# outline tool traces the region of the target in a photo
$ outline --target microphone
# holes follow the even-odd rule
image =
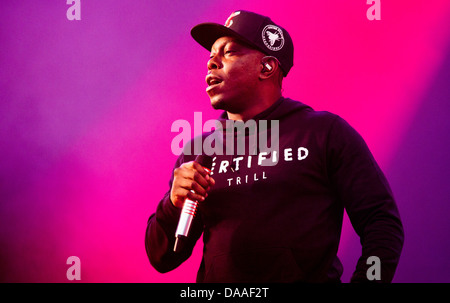
[[[193,220],[196,214],[198,203],[198,201],[194,201],[189,199],[186,199],[183,206],[177,228],[175,235],[176,238],[174,248],[174,252],[180,252],[182,249],[182,244],[180,244],[184,239],[188,237],[189,231]],[[195,160],[198,163],[206,170],[208,174],[211,174],[212,160],[211,156],[202,155],[198,155]]]

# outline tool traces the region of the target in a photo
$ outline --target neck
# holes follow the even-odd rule
[[[241,121],[247,121],[251,119],[260,113],[264,111],[270,107],[282,96],[281,91],[277,91],[277,92],[269,95],[265,95],[265,96],[257,100],[253,103],[254,105],[238,113],[232,113],[227,111],[228,118],[232,120]]]

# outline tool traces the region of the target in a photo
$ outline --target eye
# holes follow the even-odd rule
[[[226,49],[225,54],[230,54],[235,53],[235,50],[227,50]]]

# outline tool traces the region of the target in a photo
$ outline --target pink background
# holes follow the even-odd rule
[[[318,110],[328,110],[341,116],[362,134],[389,180],[394,191],[405,227],[406,241],[394,282],[450,282],[449,207],[449,138],[450,2],[446,0],[428,1],[381,1],[381,21],[369,21],[366,17],[367,1],[169,1],[81,1],[81,21],[67,21],[67,1],[27,1],[2,1],[0,8],[0,277],[2,282],[66,282],[67,258],[75,255],[81,259],[81,282],[194,282],[201,257],[202,244],[198,243],[192,257],[177,269],[167,274],[160,274],[151,267],[145,254],[144,237],[147,220],[166,190],[176,156],[171,153],[170,144],[175,134],[170,131],[171,124],[178,119],[193,121],[194,111],[202,111],[204,121],[218,117],[219,113],[211,109],[204,80],[209,53],[194,42],[189,33],[193,25],[208,21],[224,23],[231,11],[244,9],[267,15],[290,32],[295,44],[295,64],[284,84],[284,95],[303,102]],[[345,267],[343,281],[348,282],[360,252],[359,240],[346,219],[339,254]]]

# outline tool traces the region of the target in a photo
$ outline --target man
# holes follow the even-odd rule
[[[195,159],[190,145],[176,162],[169,190],[160,202],[155,213],[149,219],[146,234],[146,250],[151,263],[159,272],[167,272],[177,267],[189,257],[196,242],[203,232],[204,247],[202,260],[196,282],[339,282],[343,269],[337,255],[344,208],[361,240],[362,252],[351,282],[377,281],[390,282],[394,275],[403,244],[403,229],[397,208],[387,181],[360,135],[341,118],[328,112],[319,112],[304,104],[282,97],[281,90],[283,77],[287,76],[293,64],[293,43],[287,31],[264,16],[245,11],[236,11],[229,17],[224,26],[212,23],[199,24],[190,31],[194,39],[211,52],[206,79],[207,89],[213,108],[224,110],[221,121],[278,121],[277,127],[268,127],[267,133],[278,135],[277,149],[269,152],[251,143],[251,134],[243,132],[231,139],[223,134],[223,143],[236,151],[237,136],[243,137],[249,149],[242,153],[218,153],[214,155],[211,177]],[[184,248],[181,252],[174,252],[175,232],[184,202],[187,198],[199,202],[198,210]],[[368,275],[371,257],[376,257],[380,262],[380,275]],[[225,128],[224,132],[235,131]]]

